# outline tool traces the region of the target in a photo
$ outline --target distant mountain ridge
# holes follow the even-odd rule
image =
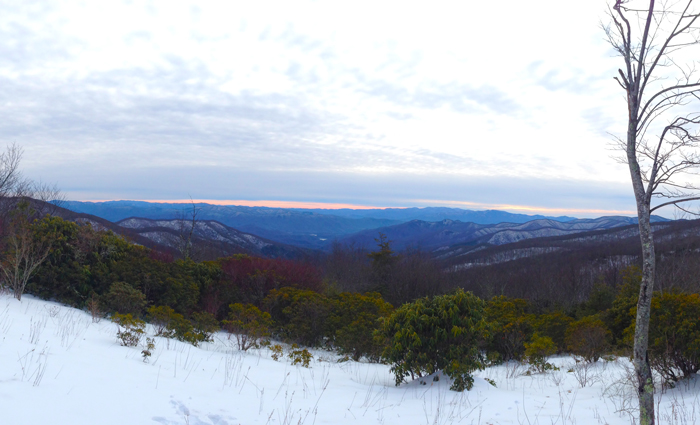
[[[213,220],[243,232],[250,233],[279,242],[309,248],[320,248],[325,245],[326,241],[344,235],[355,233],[368,228],[375,228],[399,223],[401,221],[370,218],[353,219],[304,211],[277,208],[234,206],[225,206],[197,203],[197,218],[203,220]],[[150,219],[173,219],[191,214],[191,204],[172,204],[135,201],[84,202],[67,201],[63,206],[74,211],[90,214],[115,222],[131,217],[138,217]]]
[[[305,258],[315,254],[312,250],[288,245],[237,230],[211,220],[199,220],[196,224],[191,242],[197,259],[211,259],[241,253],[262,257],[294,259]],[[94,215],[77,212],[55,205],[50,205],[38,200],[32,200],[32,206],[35,210],[81,224],[88,224],[97,230],[109,230],[136,244],[151,248],[166,254],[178,255],[178,241],[181,233],[179,220],[152,220],[140,218],[132,218],[116,223]],[[189,232],[189,222],[184,222],[184,231]]]
[[[547,217],[539,215],[531,216],[494,210],[478,211],[439,207],[413,208],[367,209],[360,210],[352,209],[327,210],[323,209],[291,209],[260,207],[227,206],[197,203],[198,218],[202,220],[212,220],[241,231],[286,244],[315,249],[321,249],[327,246],[330,241],[371,229],[376,229],[399,224],[414,220],[432,221],[453,220],[467,221],[478,224],[494,224],[504,222],[523,223],[537,219],[546,219],[561,222],[576,220],[572,217]],[[153,203],[142,201],[116,201],[94,202],[66,201],[62,206],[74,211],[93,215],[116,223],[132,216],[155,220],[170,219],[183,216],[187,217],[191,210],[191,205],[186,203]]]
[[[576,220],[576,217],[562,216],[555,217],[540,215],[530,215],[511,213],[498,210],[482,210],[478,211],[458,208],[438,207],[428,207],[420,208],[413,207],[407,208],[365,209],[293,209],[300,211],[308,211],[318,214],[333,215],[350,218],[370,218],[406,221],[418,220],[433,222],[441,221],[446,219],[479,224],[492,224],[504,222],[515,223],[523,223],[534,220],[547,219],[563,222]]]
[[[200,257],[215,256],[227,256],[240,253],[272,258],[286,258],[291,259],[304,257],[309,254],[306,249],[282,244],[262,238],[252,234],[242,232],[213,220],[200,220],[195,223],[193,231],[193,243],[195,250],[200,252]],[[121,228],[129,229],[131,233],[152,241],[157,244],[176,250],[179,243],[181,232],[187,233],[190,228],[190,223],[175,219],[167,220],[157,220],[132,217],[114,223]]]
[[[637,223],[636,218],[617,216],[609,216],[592,219],[576,219],[565,222],[560,222],[548,219],[533,220],[525,223],[512,223],[486,224],[468,223],[452,220],[445,220],[438,222],[428,222],[420,220],[414,220],[409,222],[377,229],[366,230],[339,240],[340,243],[351,244],[360,247],[373,248],[376,244],[375,239],[380,232],[386,235],[396,250],[401,250],[410,246],[419,247],[426,250],[447,249],[455,245],[502,245],[516,242],[527,239],[567,235],[633,225]],[[669,221],[661,217],[654,216],[652,222],[658,222]]]

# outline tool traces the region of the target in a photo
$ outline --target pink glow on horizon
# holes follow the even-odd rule
[[[492,204],[462,201],[428,200],[411,200],[409,203],[423,207],[432,205],[437,206],[459,208],[490,209],[529,214],[546,214],[550,215],[557,214],[614,215],[635,215],[637,211],[625,210],[588,209],[542,207],[522,205],[500,204]],[[131,200],[154,203],[162,203],[189,204],[192,200],[196,203],[204,203],[213,205],[281,208],[316,209],[381,209],[394,208],[401,209],[410,207],[394,207],[359,205],[344,203],[311,202],[297,201],[259,200],[254,201],[248,200],[211,200],[203,199],[155,200],[141,199],[137,200]],[[118,201],[127,199],[114,199],[110,200],[83,200],[87,202],[99,202]]]
[[[264,200],[255,201],[245,200],[218,200],[196,199],[164,200],[132,199],[132,201],[139,201],[153,203],[172,203],[177,204],[182,203],[189,204],[190,202],[212,204],[212,205],[233,206],[264,207],[277,208],[323,209],[375,209],[398,208],[406,208],[404,207],[391,207],[371,206],[340,203],[309,202],[297,201],[286,201]],[[103,202],[124,200],[126,199],[116,199],[112,200],[86,200],[83,202]]]
[[[511,212],[535,214],[573,214],[577,213],[586,214],[604,214],[627,215],[636,215],[636,211],[632,210],[616,210],[594,209],[561,208],[541,207],[521,205],[501,204],[489,204],[461,201],[448,201],[426,200],[416,200],[415,202],[427,204],[435,204],[438,206],[443,206],[468,208],[489,209],[502,210]]]

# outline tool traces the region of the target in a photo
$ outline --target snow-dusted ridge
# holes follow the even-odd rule
[[[265,257],[272,257],[295,258],[301,256],[303,250],[265,239],[252,234],[245,233],[213,220],[201,220],[196,222],[193,231],[193,243],[207,245],[213,243],[220,249],[220,257],[237,253],[245,253]],[[180,235],[187,235],[191,226],[190,222],[177,219],[152,219],[132,217],[120,221],[115,224],[121,228],[127,229],[158,244],[174,249],[177,245]]]
[[[599,363],[587,370],[579,369],[568,356],[554,359],[562,370],[542,375],[524,376],[525,367],[514,364],[493,367],[478,373],[472,391],[460,393],[449,391],[449,380],[441,375],[438,382],[429,377],[396,387],[387,365],[351,362],[337,363],[337,356],[326,351],[313,350],[314,358],[309,369],[291,365],[288,360],[273,361],[266,350],[254,350],[244,353],[232,348],[224,333],[198,348],[182,342],[158,338],[150,363],[143,363],[141,356],[142,347],[130,348],[120,346],[115,339],[116,325],[104,319],[97,324],[83,311],[26,296],[20,302],[6,294],[0,296],[0,409],[4,425],[47,424],[89,425],[158,424],[234,425],[243,424],[529,424],[629,424],[636,401],[626,378],[629,362],[624,359]],[[697,423],[700,419],[699,389],[693,381],[660,395],[660,417],[663,423]],[[583,389],[579,383],[584,371],[588,382]],[[483,378],[495,380],[497,389],[490,385]],[[573,366],[579,373],[566,371]]]

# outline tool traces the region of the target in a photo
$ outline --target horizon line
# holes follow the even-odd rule
[[[142,199],[110,199],[106,200],[83,200],[79,202],[97,202],[134,201],[140,202],[157,203],[190,204],[191,202],[198,203],[203,203],[215,205],[230,206],[262,207],[279,208],[318,209],[386,209],[391,208],[404,209],[410,207],[389,207],[360,205],[344,203],[311,202],[299,201],[287,201],[265,200],[254,201],[246,200],[223,200],[201,199],[186,199],[164,200]]]
[[[306,209],[325,209],[329,210],[344,209],[366,210],[371,209],[392,209],[425,208],[431,205],[456,208],[472,207],[481,210],[494,210],[509,211],[517,213],[544,214],[595,214],[636,215],[636,211],[626,210],[569,208],[558,208],[522,205],[482,203],[463,201],[432,200],[420,199],[409,200],[408,202],[425,205],[412,207],[378,206],[344,203],[293,201],[267,200],[223,200],[201,199],[180,199],[164,200],[142,199],[104,199],[102,200],[81,200],[81,202],[96,202],[133,201],[155,203],[187,204],[191,202],[225,206],[235,206],[281,208]]]

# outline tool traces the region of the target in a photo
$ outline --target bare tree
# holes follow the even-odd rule
[[[4,198],[16,195],[16,189],[21,183],[23,179],[19,170],[19,166],[23,153],[23,151],[19,145],[15,144],[11,144],[7,148],[5,152],[0,153],[0,197]]]
[[[182,257],[186,260],[192,258],[193,254],[193,236],[197,221],[197,215],[198,211],[196,205],[192,199],[191,200],[192,210],[190,216],[186,218],[184,211],[178,214],[177,220],[178,224],[178,233],[177,248]]]
[[[39,215],[55,215],[64,204],[66,200],[65,196],[58,186],[39,181],[37,182],[33,182],[28,189],[28,197],[42,202],[37,203],[37,208]]]
[[[5,220],[11,212],[15,210],[19,202],[26,199],[33,199],[41,202],[35,203],[35,213],[40,216],[48,214],[53,215],[65,201],[65,196],[56,185],[51,185],[40,181],[36,182],[23,176],[19,168],[23,153],[23,149],[18,145],[13,143],[7,147],[5,151],[0,154],[0,219]]]
[[[16,144],[10,144],[4,152],[0,153],[0,220],[4,221],[9,213],[16,205],[17,200],[25,195],[31,183],[31,182],[23,177],[19,169],[19,167],[23,153],[22,148]]]
[[[625,138],[617,138],[617,144],[625,154],[620,160],[628,165],[636,202],[643,258],[643,275],[638,302],[634,343],[633,362],[637,378],[641,425],[654,424],[654,385],[647,354],[650,308],[654,288],[655,260],[654,240],[650,220],[652,212],[667,206],[682,208],[679,204],[700,199],[700,188],[696,179],[700,158],[697,149],[700,143],[700,115],[697,111],[700,89],[696,57],[700,57],[696,49],[700,44],[699,13],[693,7],[693,0],[673,2],[657,2],[653,0],[616,0],[608,10],[611,22],[603,27],[609,43],[625,63],[614,79],[625,92],[628,111],[628,124]]]
[[[0,264],[0,269],[2,273],[3,285],[9,286],[13,291],[15,298],[20,301],[22,295],[29,280],[38,267],[47,257],[50,251],[50,243],[46,238],[37,236],[33,229],[31,217],[34,213],[28,202],[24,201],[12,213],[9,221],[8,234],[6,240],[6,253]]]

